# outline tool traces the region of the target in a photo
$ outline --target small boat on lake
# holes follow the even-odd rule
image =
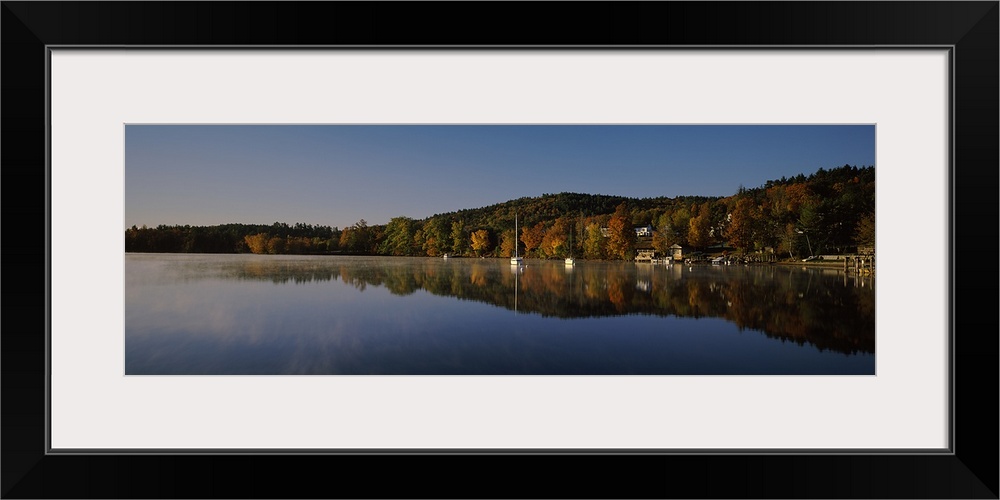
[[[517,216],[515,213],[515,232],[514,234],[515,254],[510,260],[511,265],[520,265],[523,260],[518,254],[517,221]]]
[[[575,265],[575,259],[574,259],[571,254],[569,257],[565,258],[565,264],[568,265]],[[572,234],[570,234],[569,241],[569,245],[571,253],[572,251]]]

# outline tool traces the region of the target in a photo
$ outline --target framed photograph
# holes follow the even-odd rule
[[[10,187],[45,190],[44,204],[36,214],[8,203],[8,215],[45,229],[44,237],[8,238],[8,257],[44,256],[44,281],[7,301],[8,323],[31,310],[44,319],[41,329],[8,326],[4,336],[4,497],[297,497],[329,483],[286,480],[289,472],[319,465],[346,477],[329,496],[875,497],[998,498],[996,426],[997,369],[996,260],[984,245],[997,226],[998,3],[652,3],[573,6],[574,16],[594,22],[573,27],[518,3],[492,13],[495,4],[3,2],[4,160]],[[490,27],[444,23],[455,12],[489,11]],[[379,484],[353,479],[382,466],[396,479]],[[553,466],[593,480],[569,490]],[[425,481],[442,467],[463,481]],[[506,33],[505,20],[525,27],[524,38]]]

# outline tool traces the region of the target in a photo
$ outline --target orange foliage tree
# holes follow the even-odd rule
[[[471,248],[480,256],[482,252],[489,244],[489,232],[485,229],[481,229],[471,233]]]
[[[265,232],[252,235],[248,235],[244,237],[244,240],[251,252],[255,254],[263,254],[267,253],[267,242],[268,236]]]
[[[500,247],[501,257],[510,257],[514,255],[515,251],[515,246],[518,244],[513,230],[509,229],[502,232]]]
[[[569,222],[565,217],[561,217],[556,220],[554,225],[546,231],[544,236],[540,244],[540,250],[550,257],[556,257],[564,255],[569,232]]]
[[[622,259],[628,259],[634,253],[635,243],[635,232],[630,222],[631,220],[626,203],[621,203],[617,208],[608,223],[608,231],[607,250],[610,257]]]
[[[522,228],[522,233],[521,240],[525,245],[525,255],[529,254],[534,249],[538,248],[544,237],[546,230],[544,223],[540,222],[534,226],[529,228],[528,227]]]
[[[738,199],[731,215],[731,218],[727,227],[725,236],[727,237],[731,245],[745,253],[753,247],[759,235],[759,230],[761,214],[760,210],[754,203],[752,199],[746,197]]]

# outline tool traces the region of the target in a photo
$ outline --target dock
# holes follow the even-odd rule
[[[854,255],[845,256],[844,261],[844,269],[845,273],[854,272],[852,273],[863,275],[869,275],[874,274],[875,268],[875,259],[874,254],[856,254]]]

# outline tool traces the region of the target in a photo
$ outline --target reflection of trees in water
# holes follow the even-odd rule
[[[875,352],[875,313],[873,279],[865,288],[856,285],[857,278],[828,270],[829,276],[820,272],[780,266],[742,266],[700,267],[689,271],[681,266],[651,266],[643,264],[607,264],[579,265],[567,270],[560,265],[532,264],[518,272],[518,311],[563,318],[575,318],[645,314],[662,316],[723,318],[743,329],[759,330],[772,337],[846,353]],[[506,264],[491,260],[460,259],[445,261],[438,259],[373,259],[346,263],[317,259],[292,261],[264,260],[230,264],[223,268],[225,278],[291,283],[337,280],[363,291],[368,286],[384,287],[394,295],[408,295],[422,289],[434,294],[487,303],[514,310],[515,271]]]
[[[340,268],[321,261],[261,259],[259,260],[245,260],[229,261],[219,266],[209,265],[198,263],[188,266],[186,270],[197,278],[220,277],[226,279],[233,279],[257,281],[269,281],[276,284],[285,284],[289,283],[302,284],[313,282],[332,281],[338,279],[341,274]]]

